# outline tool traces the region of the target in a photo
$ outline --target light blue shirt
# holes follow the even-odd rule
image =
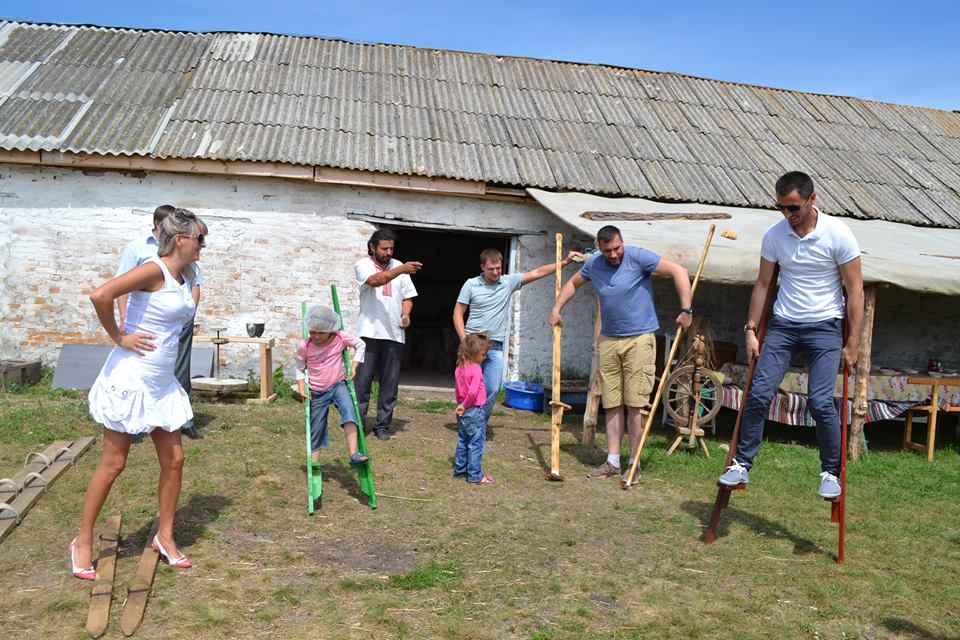
[[[482,274],[466,281],[461,289],[457,302],[469,306],[469,313],[465,328],[467,335],[487,331],[491,340],[505,342],[509,317],[509,307],[512,294],[522,287],[522,274],[502,275],[496,283],[487,283]]]
[[[599,298],[601,310],[601,334],[610,337],[626,337],[655,332],[659,327],[653,301],[652,275],[660,261],[660,256],[649,250],[633,246],[625,246],[623,258],[618,266],[611,266],[600,252],[592,253],[580,271],[580,275],[593,284]]]
[[[150,258],[156,257],[159,247],[159,242],[151,234],[144,238],[138,239],[130,242],[123,248],[119,265],[115,275],[119,276],[142,264]],[[198,263],[194,263],[195,277],[192,286],[200,286],[203,282],[200,267]]]

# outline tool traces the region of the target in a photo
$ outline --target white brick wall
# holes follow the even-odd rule
[[[365,244],[374,226],[345,217],[349,212],[370,215],[388,214],[430,222],[481,227],[544,229],[549,236],[520,236],[518,262],[521,271],[554,260],[553,233],[560,227],[553,217],[537,205],[325,185],[286,180],[162,174],[136,175],[0,164],[0,266],[2,326],[0,356],[4,359],[39,358],[53,365],[64,342],[107,343],[87,296],[97,286],[114,275],[123,244],[150,231],[153,208],[168,202],[191,209],[211,227],[201,262],[205,279],[198,316],[203,334],[213,326],[226,326],[228,335],[244,335],[247,321],[266,321],[265,335],[279,339],[274,363],[289,368],[299,329],[300,299],[329,302],[329,285],[336,282],[349,329],[355,327],[357,288],[353,283],[353,263],[367,254]],[[552,345],[546,321],[553,298],[553,280],[546,279],[523,290],[515,331],[517,348],[511,373],[549,367]],[[567,315],[564,361],[581,368],[589,367],[590,348],[583,338],[592,328],[592,302],[584,297]],[[242,375],[258,368],[256,348],[230,344],[222,349],[226,372]],[[571,230],[560,228],[569,238]]]
[[[537,205],[317,184],[289,180],[171,174],[132,174],[0,164],[0,359],[40,359],[54,364],[64,342],[107,342],[87,297],[92,289],[113,275],[124,243],[150,231],[152,210],[159,204],[174,203],[193,210],[210,225],[210,239],[201,261],[206,279],[198,319],[205,334],[210,326],[226,326],[228,334],[243,335],[248,321],[266,321],[266,334],[279,340],[274,364],[288,368],[298,331],[300,299],[328,301],[329,284],[337,283],[349,328],[356,326],[357,290],[352,281],[354,262],[366,254],[365,243],[374,227],[346,217],[349,212],[370,215],[393,214],[402,218],[454,225],[541,230],[546,234],[517,236],[515,262],[521,272],[554,260],[554,232],[564,233],[566,249],[587,247],[593,240],[565,226]],[[960,368],[960,345],[955,336],[956,317],[960,317],[960,298],[918,294],[896,288],[879,290],[874,345],[874,363],[920,367],[934,354],[951,368]],[[517,295],[511,339],[516,348],[507,366],[510,379],[538,370],[548,376],[551,363],[551,334],[547,319],[553,300],[553,278],[549,277],[527,286]],[[699,313],[709,316],[717,339],[742,343],[741,330],[751,288],[713,285],[703,282],[694,305]],[[563,365],[587,371],[591,350],[594,296],[588,284],[565,309]],[[222,350],[228,372],[242,375],[257,368],[257,350],[232,344]],[[671,282],[659,278],[654,288],[662,327],[671,327],[677,304]],[[573,274],[573,266],[564,270],[564,281]]]

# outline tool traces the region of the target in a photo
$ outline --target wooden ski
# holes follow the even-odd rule
[[[10,478],[0,478],[0,503],[10,503],[29,481],[33,474],[42,472],[62,449],[69,447],[71,441],[56,441],[41,452],[32,452],[28,455],[23,467]]]
[[[35,453],[28,456],[27,467],[43,464],[41,472],[29,472],[19,492],[11,502],[0,504],[0,542],[20,523],[25,515],[52,483],[73,464],[76,459],[90,448],[95,441],[94,437],[84,437],[69,443],[54,443],[70,445],[59,447],[52,458]]]
[[[101,544],[100,551],[96,566],[97,570],[97,576],[92,587],[86,629],[92,638],[98,638],[104,634],[108,628],[109,616],[113,593],[117,553],[120,539],[121,521],[121,515],[117,514],[107,518],[106,527],[100,536]]]
[[[138,564],[136,572],[132,582],[128,588],[128,595],[122,611],[121,620],[121,630],[125,636],[131,636],[136,632],[142,621],[155,572],[159,559],[159,553],[152,547],[152,542],[157,532],[159,521],[159,515],[154,519]]]

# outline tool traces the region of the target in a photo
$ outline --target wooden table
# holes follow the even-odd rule
[[[273,384],[272,350],[275,345],[275,339],[258,337],[253,338],[244,336],[226,336],[220,335],[221,344],[238,343],[259,345],[259,359],[260,393],[259,398],[247,401],[258,404],[272,402],[276,397]],[[193,337],[194,342],[215,343],[216,336],[198,336]]]
[[[915,376],[908,378],[907,383],[927,386],[931,388],[929,404],[915,405],[906,412],[905,425],[903,441],[903,450],[909,450],[926,451],[927,461],[932,461],[934,456],[934,450],[938,411],[953,412],[960,412],[960,405],[948,405],[944,409],[939,402],[939,387],[960,387],[960,378],[950,377]],[[912,442],[912,420],[914,411],[927,413],[927,439],[925,445]]]

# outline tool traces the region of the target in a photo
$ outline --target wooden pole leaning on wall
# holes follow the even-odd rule
[[[563,477],[560,473],[560,431],[564,410],[572,408],[561,401],[561,325],[553,325],[552,398],[550,402],[551,410],[551,469],[545,476],[548,480],[563,481]],[[563,237],[560,232],[555,235],[556,245],[555,300],[558,299],[561,292]]]
[[[587,399],[584,414],[581,444],[585,449],[594,447],[600,401],[599,364],[599,347],[598,343],[601,326],[601,315],[599,301],[597,297],[595,311],[595,321],[593,341],[593,350]]]
[[[867,412],[868,402],[867,397],[872,361],[872,338],[876,304],[876,285],[864,289],[864,316],[858,355],[858,363],[856,369],[853,404],[853,416],[851,421],[848,448],[850,458],[854,463],[859,460],[864,440],[863,433]]]
[[[682,340],[684,330],[682,326],[678,324],[675,338],[671,347],[670,352],[664,363],[663,370],[652,405],[651,405],[637,449],[632,456],[634,461],[630,468],[626,480],[621,482],[621,486],[625,491],[632,485],[645,441],[650,430],[665,387],[670,374],[670,367],[680,344]],[[691,287],[691,306],[697,288],[702,270],[715,232],[716,226],[711,223]]]

